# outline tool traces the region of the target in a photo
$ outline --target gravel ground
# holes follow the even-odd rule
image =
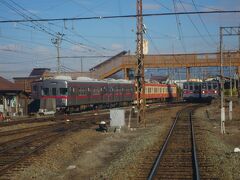
[[[220,129],[220,106],[219,101],[214,101],[211,105],[197,110],[195,116],[201,123],[201,128],[204,130],[206,139],[206,146],[208,150],[208,157],[212,164],[214,164],[216,173],[220,179],[225,180],[240,180],[240,153],[234,153],[234,148],[240,148],[240,107],[238,103],[234,101],[233,108],[233,119],[230,121],[228,118],[228,108],[226,108],[226,121],[225,126],[226,130],[226,134],[221,134]],[[209,116],[208,117],[206,111],[208,111]]]
[[[40,156],[36,156],[28,161],[34,162],[22,171],[13,175],[13,179],[37,179],[41,180],[50,179],[61,179],[65,180],[70,179],[135,179],[137,170],[142,161],[144,161],[144,154],[158,141],[163,140],[177,112],[182,107],[174,107],[170,109],[160,109],[153,113],[147,114],[147,128],[142,127],[131,131],[123,128],[120,133],[109,132],[103,133],[95,131],[95,127],[70,134],[48,147]],[[239,118],[240,108],[234,104],[234,119],[230,122],[226,121],[226,129],[227,133],[221,136],[220,131],[218,109],[219,104],[215,103],[214,104],[197,110],[195,114],[196,119],[200,122],[205,132],[206,138],[206,146],[208,146],[208,155],[215,166],[215,171],[219,178],[224,180],[239,179],[240,163],[240,153],[233,153],[234,147],[239,147],[239,134],[240,120]],[[207,109],[209,113],[207,117],[206,113]]]
[[[137,166],[139,160],[146,149],[152,146],[155,142],[159,140],[159,135],[164,136],[168,128],[169,128],[176,113],[182,107],[176,107],[169,109],[160,109],[153,113],[147,114],[147,128],[142,127],[131,131],[123,128],[120,133],[109,132],[107,133],[103,133],[95,131],[95,127],[78,132],[70,134],[47,148],[40,156],[29,160],[34,162],[22,171],[17,173],[13,177],[13,179],[57,179],[117,179],[128,179],[134,176],[133,168]]]

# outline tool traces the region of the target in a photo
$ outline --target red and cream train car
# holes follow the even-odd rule
[[[134,83],[132,81],[120,80],[104,80],[100,81],[87,78],[81,78],[76,80],[68,79],[48,79],[33,83],[32,91],[32,97],[35,99],[40,99],[42,105],[46,104],[55,104],[57,109],[63,109],[68,111],[85,109],[89,107],[114,107],[126,105],[131,105],[136,98]],[[145,97],[147,102],[158,102],[162,100],[177,98],[177,89],[176,85],[149,83],[145,83]]]

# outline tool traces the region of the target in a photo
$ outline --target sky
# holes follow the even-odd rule
[[[0,75],[7,79],[14,77],[19,77],[28,76],[33,68],[50,68],[55,72],[57,68],[57,50],[53,42],[56,38],[57,33],[64,34],[62,38],[60,52],[60,58],[63,71],[87,71],[92,67],[112,56],[113,56],[124,50],[129,51],[133,55],[136,50],[136,18],[120,18],[118,19],[102,19],[70,21],[39,22],[9,23],[0,23]],[[200,15],[158,16],[144,17],[143,22],[146,29],[144,37],[149,43],[149,54],[195,53],[202,52],[216,52],[219,48],[219,26],[240,26],[240,13],[234,14],[208,14]],[[29,0],[0,0],[0,21],[6,20],[66,18],[123,15],[131,15],[136,14],[136,0]],[[192,11],[233,10],[240,10],[240,0],[147,0],[143,0],[143,13],[162,13]],[[238,50],[238,39],[235,35],[234,37],[224,37],[224,50]]]

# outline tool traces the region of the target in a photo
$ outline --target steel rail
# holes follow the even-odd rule
[[[192,119],[192,110],[190,113],[191,132],[192,136],[192,149],[194,164],[194,172],[195,178],[196,180],[200,180],[200,175],[199,171],[200,172],[198,164],[197,153],[195,139],[194,129]]]
[[[14,147],[16,148],[20,148],[18,149],[20,150],[26,146],[30,146],[30,145],[36,148],[31,149],[29,147],[27,152],[23,152],[21,150],[19,154],[15,153],[14,155],[16,158],[9,163],[5,163],[7,164],[2,166],[4,167],[0,167],[0,178],[8,171],[17,164],[21,162],[29,157],[36,152],[42,149],[43,149],[53,142],[57,140],[58,138],[63,136],[70,132],[72,132],[79,129],[83,129],[81,125],[75,126],[77,124],[73,124],[69,126],[71,127],[65,127],[63,130],[59,129],[59,128],[47,133],[47,132],[45,133],[47,138],[42,138],[42,135],[40,138],[36,139],[33,138],[32,141],[24,142],[23,143],[21,147],[21,145]],[[9,151],[13,150],[13,148],[9,148],[5,150],[7,151],[8,149]],[[1,155],[3,154],[1,151]],[[42,143],[39,145],[37,144]],[[36,145],[34,144],[35,142],[36,144]]]
[[[160,162],[166,150],[167,146],[169,142],[170,137],[171,137],[176,124],[179,117],[183,112],[184,111],[190,107],[188,107],[179,111],[176,116],[175,120],[166,138],[161,150],[158,155],[152,167],[147,179],[150,180],[154,179],[155,175],[156,176],[158,169],[160,165]],[[193,158],[194,166],[193,164],[194,173],[193,175],[195,180],[200,180],[200,176],[198,164],[196,149],[195,139],[193,127],[192,118],[192,113],[193,111],[196,107],[192,109],[191,110],[189,114],[191,129],[191,138],[192,148]]]
[[[176,116],[175,120],[169,132],[162,148],[160,152],[157,157],[156,161],[155,161],[150,173],[147,179],[150,180],[152,180],[156,174],[157,172],[158,166],[159,168],[160,161],[164,153],[170,138],[174,129],[178,118],[183,111],[184,109],[180,111],[179,111]]]

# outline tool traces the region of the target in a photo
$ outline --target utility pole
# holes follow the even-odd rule
[[[62,37],[65,35],[58,32],[56,36],[56,38],[52,38],[51,40],[53,44],[54,44],[57,49],[57,74],[59,75],[61,70],[60,55],[60,46],[62,41]]]
[[[137,42],[136,51],[137,66],[135,72],[135,82],[137,94],[137,99],[138,119],[138,123],[143,123],[143,120],[146,127],[145,116],[145,89],[144,70],[144,64],[143,45],[143,25],[142,6],[142,0],[137,0],[136,6],[137,12],[137,37],[136,44]]]
[[[225,134],[225,115],[224,98],[224,81],[223,64],[223,29],[224,28],[220,27],[220,67],[221,85],[220,83],[221,87],[221,133],[224,134]]]

